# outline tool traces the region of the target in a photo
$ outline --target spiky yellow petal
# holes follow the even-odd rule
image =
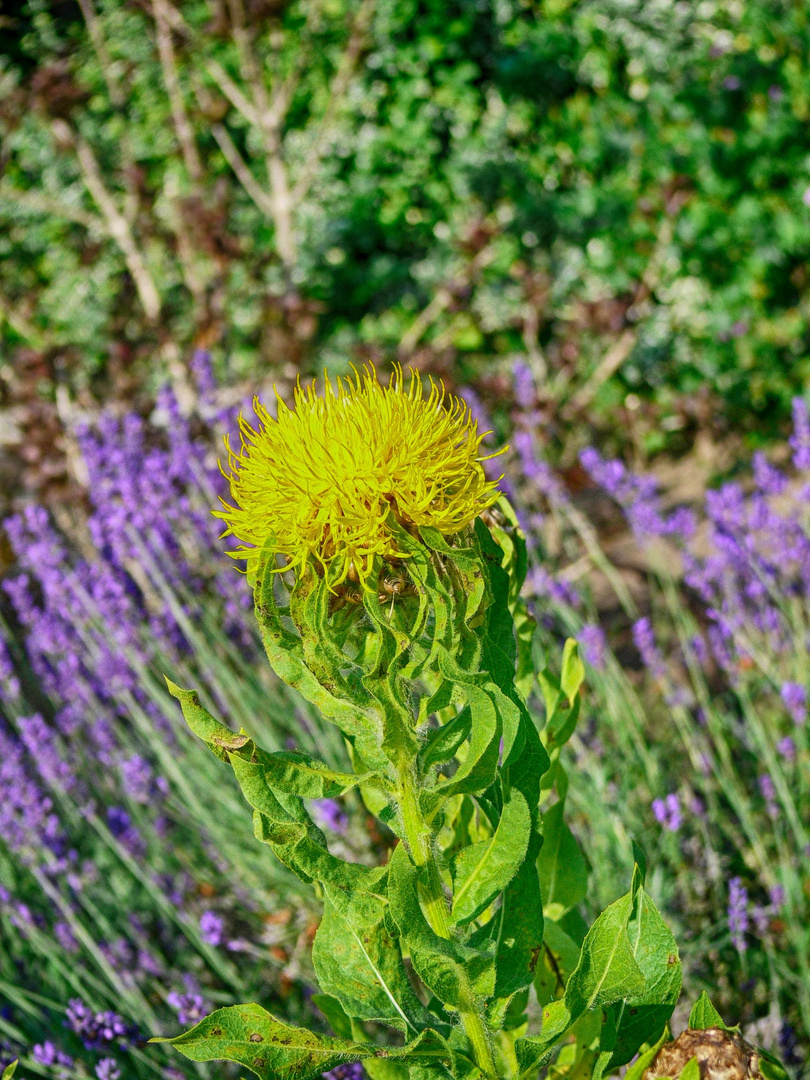
[[[447,537],[458,532],[498,499],[497,481],[486,480],[477,425],[465,403],[431,381],[427,396],[420,375],[411,370],[409,386],[398,368],[385,388],[379,383],[373,367],[337,381],[335,388],[326,375],[323,396],[317,394],[314,384],[296,388],[292,410],[278,397],[276,418],[255,398],[253,405],[258,424],[255,428],[239,415],[241,447],[234,451],[226,437],[230,491],[234,506],[222,500],[223,509],[214,512],[228,525],[224,535],[234,535],[246,545],[232,554],[251,563],[269,537],[274,551],[286,557],[288,566],[301,567],[311,556],[330,571],[330,579],[335,586],[349,577],[367,584],[376,560],[402,559],[392,533],[392,519],[409,528],[431,525]]]

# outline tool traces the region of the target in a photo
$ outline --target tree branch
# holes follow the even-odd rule
[[[195,140],[194,132],[188,117],[182,95],[171,33],[166,15],[167,0],[153,0],[153,10],[156,26],[158,47],[163,75],[178,140],[189,177],[195,186],[199,185],[203,176],[203,170]]]
[[[75,150],[85,184],[103,217],[108,234],[118,245],[134,283],[147,319],[151,322],[157,322],[161,306],[160,296],[132,234],[129,224],[118,208],[103,181],[100,168],[90,145],[63,120],[57,119],[51,124],[57,140],[72,146]]]

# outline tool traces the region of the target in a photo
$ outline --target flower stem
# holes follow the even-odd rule
[[[430,830],[423,818],[419,806],[416,780],[411,763],[404,763],[400,771],[400,803],[409,847],[415,864],[424,868],[424,906],[427,919],[436,934],[445,939],[451,938],[447,904],[431,842]],[[459,1007],[459,1013],[465,1032],[471,1043],[476,1063],[488,1080],[495,1080],[498,1076],[489,1033],[480,1008],[472,991],[465,995]]]

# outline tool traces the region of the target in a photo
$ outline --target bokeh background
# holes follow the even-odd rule
[[[802,1075],[810,1041],[810,747],[806,719],[810,617],[810,424],[804,399],[810,362],[810,5],[804,0],[188,0],[29,0],[0,8],[0,1031],[0,1063],[21,1054],[24,1075],[73,1078],[229,1076],[179,1060],[144,1040],[192,1022],[212,1005],[257,998],[292,1021],[327,1030],[313,1005],[308,952],[319,918],[317,902],[254,843],[237,794],[184,730],[160,680],[197,685],[228,723],[246,725],[267,747],[299,746],[341,764],[346,753],[334,733],[274,679],[260,656],[244,584],[223,552],[209,508],[224,490],[216,465],[222,437],[254,393],[289,400],[296,381],[370,362],[386,377],[395,363],[414,366],[464,397],[504,455],[490,464],[519,510],[532,552],[526,597],[538,622],[537,663],[556,666],[566,634],[579,636],[589,664],[585,720],[572,745],[567,813],[582,848],[581,888],[562,898],[571,932],[626,889],[635,839],[647,850],[653,892],[681,943],[690,998],[706,988],[721,1011]],[[317,808],[339,851],[373,861],[391,844],[352,796]]]

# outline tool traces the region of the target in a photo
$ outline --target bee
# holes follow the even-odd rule
[[[389,614],[389,620],[392,616],[395,601],[398,596],[412,595],[416,592],[412,583],[403,570],[399,570],[396,574],[386,575],[380,583],[380,591],[377,596],[381,604],[391,597],[391,608]]]

